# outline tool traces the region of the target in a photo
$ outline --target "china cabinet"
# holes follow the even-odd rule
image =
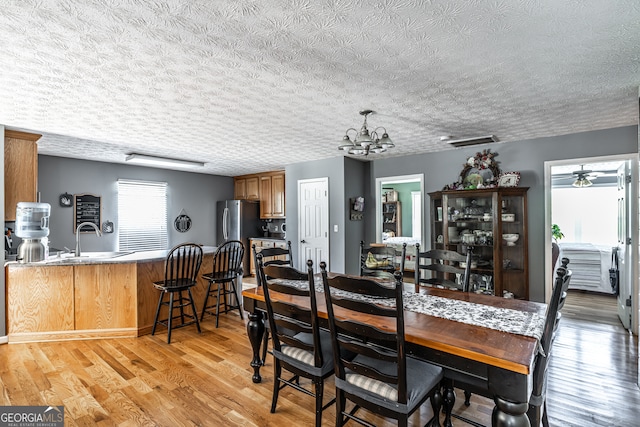
[[[383,233],[387,233],[391,236],[402,236],[401,221],[401,204],[397,201],[392,202],[383,202],[382,207],[382,221]]]
[[[464,254],[469,245],[473,252],[470,286],[472,292],[491,294],[525,299],[529,299],[528,244],[527,221],[527,187],[499,187],[495,188],[470,190],[449,190],[429,193],[431,206],[431,241],[432,248],[455,250]]]

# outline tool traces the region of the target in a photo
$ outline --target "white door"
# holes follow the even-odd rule
[[[626,200],[629,200],[629,180],[631,176],[628,163],[626,161],[618,170],[617,174],[618,178],[618,234],[619,284],[619,293],[617,299],[618,314],[623,325],[627,329],[631,329],[632,289],[633,280],[630,273],[632,269],[627,267],[631,265],[629,258],[631,253],[629,246],[631,242],[629,223],[629,215]]]
[[[298,210],[299,264],[300,270],[305,270],[307,260],[312,259],[314,267],[314,271],[318,272],[320,262],[324,261],[329,271],[329,235],[328,177],[298,181]]]

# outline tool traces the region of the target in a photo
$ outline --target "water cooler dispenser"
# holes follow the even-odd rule
[[[47,247],[43,241],[49,234],[49,219],[51,207],[48,203],[26,202],[18,202],[16,210],[16,220],[14,233],[22,239],[22,243],[18,246],[17,253],[17,260],[21,263],[43,261],[46,257]]]

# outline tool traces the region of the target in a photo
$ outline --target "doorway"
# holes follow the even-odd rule
[[[425,242],[424,195],[424,183],[423,174],[414,174],[399,176],[376,178],[376,243],[408,243],[407,245],[418,243],[423,247]],[[400,207],[401,225],[400,229],[386,230],[384,222],[383,203],[397,203]],[[384,196],[388,194],[394,194],[388,198]]]
[[[329,239],[328,235],[329,225],[329,200],[328,177],[298,180],[298,242],[299,266],[304,266],[309,259],[313,261],[314,272],[319,272],[320,261],[325,261],[329,272]]]
[[[622,246],[625,259],[621,264],[621,277],[631,298],[629,312],[633,315],[630,324],[632,332],[638,334],[638,196],[638,160],[635,154],[586,158],[582,158],[545,162],[545,295],[550,296],[553,283],[553,272],[551,268],[551,224],[558,224],[567,237],[565,246],[569,258],[580,259],[580,272],[576,263],[571,283],[573,288],[596,292],[613,293],[608,281],[608,272],[611,262],[611,248]],[[618,170],[621,166],[627,169],[629,178],[622,184],[624,196],[620,197]],[[620,236],[621,227],[627,230],[624,236]],[[559,209],[562,203],[568,204],[564,209]]]

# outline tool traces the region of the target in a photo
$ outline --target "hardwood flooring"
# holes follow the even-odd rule
[[[282,390],[275,415],[269,412],[273,381],[271,356],[262,370],[262,384],[252,384],[250,367],[251,351],[243,321],[235,314],[221,315],[220,327],[215,329],[213,318],[206,318],[200,335],[191,327],[174,330],[171,345],[166,345],[166,331],[138,338],[1,345],[0,350],[0,405],[65,405],[65,426],[301,426],[314,424],[313,399],[289,388]],[[594,301],[583,294],[571,292],[564,309],[549,372],[548,409],[551,426],[637,426],[640,392],[635,384],[637,376],[637,339],[626,333],[604,305],[610,301]],[[464,408],[462,392],[458,392],[455,411],[488,426],[493,405],[490,400],[473,395],[471,407]],[[427,402],[411,420],[411,426],[423,426],[431,416],[430,406]],[[332,406],[324,412],[323,426],[334,425],[335,410]],[[396,424],[370,414],[369,419],[374,425],[391,426]],[[327,400],[334,396],[331,378],[324,389]],[[464,426],[463,422],[454,419],[454,426]],[[615,317],[615,306],[611,311]]]

